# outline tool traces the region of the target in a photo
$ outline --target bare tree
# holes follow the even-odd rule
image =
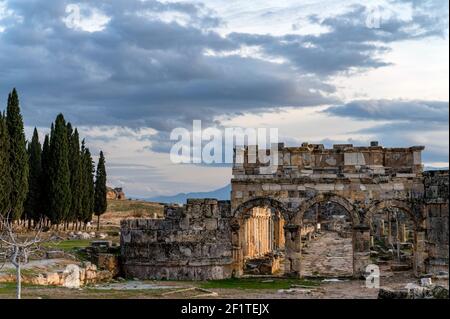
[[[40,250],[41,244],[44,241],[41,236],[41,232],[43,223],[39,222],[35,227],[33,236],[19,236],[19,226],[14,224],[9,215],[5,216],[0,215],[0,257],[3,264],[2,268],[8,260],[15,267],[16,271],[17,292],[16,295],[17,299],[21,299],[21,267],[28,262],[30,256],[36,253]]]

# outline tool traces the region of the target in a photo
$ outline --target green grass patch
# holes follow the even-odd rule
[[[292,285],[299,285],[312,288],[321,285],[318,281],[313,280],[299,279],[290,279],[278,278],[274,279],[264,278],[231,278],[233,279],[215,280],[207,281],[201,284],[200,287],[206,289],[212,289],[216,288],[223,289],[272,289],[276,290],[279,289],[286,289],[291,288]]]
[[[16,290],[16,283],[14,282],[10,283],[1,283],[0,286],[0,294],[7,294],[14,293]]]
[[[43,246],[46,248],[58,250],[71,251],[75,250],[79,248],[84,248],[90,246],[91,241],[89,240],[64,240],[66,241],[44,243]]]
[[[16,282],[10,282],[6,283],[0,283],[0,295],[15,295],[17,287]],[[22,293],[26,293],[28,289],[29,290],[38,290],[43,289],[44,286],[42,286],[27,284],[22,283],[21,287],[22,289]],[[51,288],[58,288],[55,286],[45,286],[46,289]]]

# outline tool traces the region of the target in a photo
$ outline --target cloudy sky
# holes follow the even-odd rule
[[[124,0],[69,1],[63,0],[0,0],[0,94],[5,104],[8,90],[18,87],[28,135],[35,125],[43,135],[59,111],[79,129],[94,154],[103,149],[107,157],[109,185],[124,187],[129,196],[146,197],[184,192],[212,190],[227,185],[232,171],[229,167],[172,164],[168,153],[170,132],[177,127],[192,129],[192,120],[202,120],[205,126],[277,127],[282,140],[293,146],[305,141],[330,145],[343,142],[364,145],[375,139],[386,147],[426,145],[423,160],[427,166],[446,167],[449,160],[449,75],[448,0],[422,1],[415,0],[345,1],[279,0],[275,1],[199,0],[158,1]]]

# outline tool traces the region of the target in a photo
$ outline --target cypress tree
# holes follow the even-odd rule
[[[49,194],[50,186],[50,161],[51,163],[50,142],[48,133],[45,137],[44,142],[42,149],[41,161],[42,165],[41,184],[42,186],[41,199],[40,199],[42,210],[43,215],[49,219],[50,219],[50,192]]]
[[[81,182],[82,178],[81,173],[81,155],[80,151],[79,134],[76,128],[75,131],[69,135],[69,164],[70,174],[71,194],[72,192],[71,201],[69,221],[73,222],[77,221],[77,217],[80,215],[81,207],[82,194],[81,193],[82,187]],[[71,129],[68,124],[68,130]]]
[[[53,132],[50,139],[50,167],[49,171],[50,175],[50,189],[49,193],[50,197],[50,218],[53,224],[59,225],[61,222],[66,220],[69,212],[71,203],[70,181],[69,160],[68,162],[69,152],[67,133],[67,127],[63,115],[59,114],[56,119]]]
[[[29,168],[29,175],[28,180],[29,190],[26,202],[25,203],[25,213],[29,221],[34,220],[35,222],[39,221],[42,215],[41,189],[42,189],[41,181],[42,179],[41,144],[40,144],[37,130],[35,127],[32,138],[31,143],[28,144]]]
[[[96,172],[95,187],[94,210],[95,215],[98,217],[97,230],[99,230],[100,222],[100,216],[106,212],[107,207],[106,192],[107,192],[106,185],[106,181],[107,177],[106,175],[105,160],[103,152],[101,150]]]
[[[0,218],[2,215],[4,216],[9,213],[10,207],[11,181],[11,177],[9,157],[9,138],[7,126],[5,116],[0,112]]]
[[[20,110],[18,95],[16,89],[13,90],[8,97],[6,121],[10,140],[9,147],[9,152],[11,184],[12,186],[10,196],[11,212],[13,219],[19,219],[23,213],[24,203],[26,199],[28,191],[28,156],[26,148],[26,143],[23,120]]]
[[[83,139],[82,144],[82,149],[81,153],[82,163],[82,199],[80,219],[82,221],[86,224],[92,220],[92,216],[94,207],[94,183],[93,176],[94,168],[92,158],[89,149],[85,147],[85,142]]]

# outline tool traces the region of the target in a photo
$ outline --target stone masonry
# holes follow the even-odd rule
[[[353,259],[353,276],[358,277],[364,275],[366,267],[370,263],[371,227],[373,217],[384,210],[395,209],[406,214],[414,226],[413,267],[417,275],[428,272],[448,270],[448,171],[424,172],[421,159],[422,145],[405,148],[384,148],[373,141],[369,147],[355,147],[350,144],[334,145],[332,149],[327,149],[322,145],[304,143],[301,147],[285,147],[283,143],[278,144],[278,170],[272,174],[262,174],[265,164],[257,161],[249,164],[249,152],[270,154],[268,150],[260,150],[248,147],[235,151],[244,154],[245,163],[234,163],[232,184],[231,201],[219,201],[210,199],[190,200],[183,206],[165,206],[165,220],[124,220],[121,226],[121,245],[123,269],[126,275],[140,278],[173,279],[216,279],[242,276],[246,260],[250,256],[283,249],[284,260],[283,275],[300,277],[302,273],[302,241],[307,240],[314,228],[306,222],[309,212],[333,204],[346,214],[349,222],[349,237],[352,241]],[[261,239],[266,242],[255,245]],[[254,213],[259,208],[265,210]]]
[[[145,219],[123,220],[121,224],[121,253],[124,272],[127,277],[162,279],[193,279],[197,280],[226,278],[231,276],[232,250],[230,236],[230,203],[226,201],[218,201],[214,199],[190,199],[184,207],[172,206],[165,206],[164,219]]]

